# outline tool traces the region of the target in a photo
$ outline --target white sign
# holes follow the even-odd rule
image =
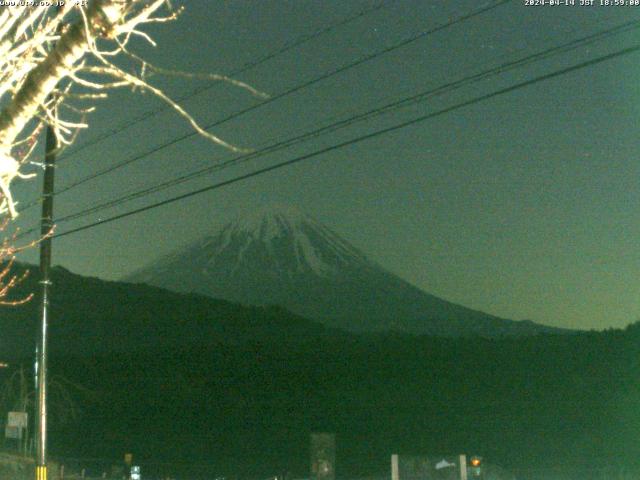
[[[139,480],[141,479],[140,470],[140,466],[132,466],[131,469],[130,479],[133,480]]]
[[[445,468],[452,467],[453,467],[457,466],[453,463],[448,462],[446,459],[443,459],[435,465],[435,469],[438,470]]]
[[[8,412],[8,419],[7,426],[16,428],[23,429],[27,428],[28,420],[28,414],[25,412]]]

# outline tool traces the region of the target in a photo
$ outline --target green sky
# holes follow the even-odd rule
[[[54,261],[78,273],[115,279],[214,229],[217,224],[266,202],[293,203],[337,231],[379,263],[428,292],[463,305],[512,319],[530,319],[550,325],[581,328],[621,327],[640,318],[640,248],[638,129],[640,114],[639,54],[631,54],[546,81],[320,157],[188,200],[62,238],[54,243]],[[515,0],[484,15],[439,32],[237,118],[215,129],[225,139],[255,148],[391,101],[640,17],[640,7],[529,7]],[[182,17],[175,23],[152,27],[158,48],[139,48],[154,63],[177,70],[227,73],[302,37],[378,4],[366,1],[284,0],[215,2],[190,0]],[[273,95],[478,8],[481,3],[470,0],[437,1],[397,0],[239,75],[239,79]],[[639,43],[638,29],[592,44],[359,125],[94,215],[59,225],[59,232],[302,154]],[[231,157],[229,152],[193,137],[56,198],[58,217]],[[172,113],[163,113],[61,161],[57,181],[61,186],[190,131],[188,126]],[[79,138],[79,146],[159,105],[154,99],[129,92],[117,92],[93,115],[91,129]],[[260,101],[235,87],[218,85],[186,101],[185,106],[205,124]],[[156,79],[171,95],[179,96],[207,83],[199,80]],[[38,194],[38,181],[17,188],[25,203]],[[21,221],[25,229],[37,221],[37,211],[26,211]],[[35,260],[33,251],[23,258]]]

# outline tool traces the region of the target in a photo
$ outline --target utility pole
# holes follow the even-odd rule
[[[50,275],[52,248],[51,230],[53,226],[53,204],[55,161],[57,146],[57,139],[53,127],[48,125],[46,132],[43,190],[43,197],[41,225],[40,260],[40,270],[42,290],[41,321],[40,336],[38,344],[37,375],[38,380],[37,387],[36,472],[36,480],[47,480],[47,451],[46,447],[47,435],[47,331],[49,319],[50,291],[51,282]]]
[[[41,318],[40,338],[37,347],[37,399],[36,440],[36,480],[47,480],[47,352],[47,333],[49,318],[50,292],[51,281],[50,274],[52,251],[53,205],[55,161],[58,145],[56,134],[51,122],[47,127],[46,134],[43,185],[43,199],[41,219],[40,269],[42,291]],[[62,8],[59,2],[55,9],[57,15]],[[62,25],[60,24],[57,30],[57,34],[61,32]],[[56,117],[55,105],[51,116]]]

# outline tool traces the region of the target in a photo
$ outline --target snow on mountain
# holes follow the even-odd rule
[[[339,271],[341,265],[350,264],[368,264],[367,260],[361,253],[330,230],[295,208],[289,207],[275,209],[271,208],[267,209],[260,209],[248,215],[238,218],[235,222],[228,225],[223,231],[223,240],[217,249],[216,255],[229,246],[233,239],[243,237],[245,242],[238,254],[238,262],[245,261],[244,254],[255,242],[264,247],[273,256],[275,251],[274,247],[284,239],[288,239],[292,248],[291,253],[296,261],[294,268],[296,272],[310,271],[320,276],[335,274]]]
[[[236,219],[209,236],[131,275],[126,281],[145,283],[181,292],[202,294],[250,305],[279,305],[308,318],[319,320],[329,325],[354,331],[373,331],[394,330],[420,334],[435,334],[454,335],[474,333],[490,335],[533,333],[545,330],[542,326],[502,319],[448,302],[422,291],[371,261],[359,250],[330,229],[296,209],[288,207],[268,207]]]
[[[223,226],[221,230],[196,242],[187,248],[174,253],[152,266],[134,274],[131,278],[143,282],[156,283],[158,274],[169,274],[176,269],[184,270],[187,261],[190,272],[208,276],[216,275],[221,269],[229,273],[235,273],[244,268],[250,268],[257,262],[286,275],[313,274],[323,278],[338,275],[343,268],[363,268],[373,265],[362,253],[329,229],[295,208],[289,207],[276,209],[272,207],[268,209],[260,209]]]

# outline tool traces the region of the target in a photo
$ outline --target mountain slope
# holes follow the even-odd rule
[[[269,209],[231,222],[210,236],[129,276],[126,281],[144,283],[180,292],[192,292],[250,305],[280,305],[305,317],[319,320],[328,325],[358,332],[368,332],[392,330],[416,334],[455,335],[477,334],[490,336],[531,334],[554,329],[529,322],[515,322],[457,305],[424,292],[368,259],[363,253],[324,225],[293,209]]]

